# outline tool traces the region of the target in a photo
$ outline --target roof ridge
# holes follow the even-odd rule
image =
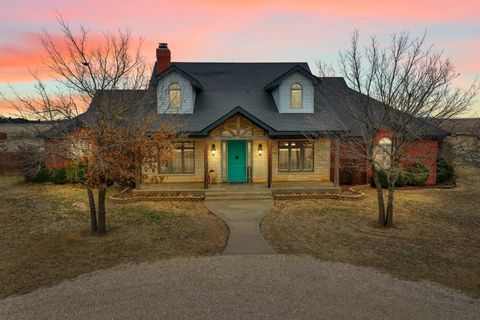
[[[213,62],[191,61],[173,61],[170,63],[174,64],[177,63],[181,63],[202,64],[308,64],[308,62],[306,61],[280,61],[276,62],[264,61],[266,62],[258,61],[217,61]]]

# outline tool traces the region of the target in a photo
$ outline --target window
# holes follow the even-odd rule
[[[194,173],[194,142],[184,142],[182,143],[177,143],[173,151],[172,159],[163,164],[160,168],[159,173],[170,173],[177,174],[190,173]]]
[[[313,149],[313,143],[306,141],[291,141],[287,142],[279,142],[279,156],[278,158],[279,172],[285,172],[308,171],[313,171],[314,154]]]
[[[388,169],[390,166],[390,155],[392,143],[391,139],[387,137],[383,137],[385,138],[380,139],[379,143],[375,150],[375,164],[378,168],[383,169]]]
[[[291,108],[302,108],[303,98],[302,87],[300,84],[296,83],[294,83],[291,87],[291,99],[290,104]]]
[[[180,87],[178,83],[173,83],[168,87],[169,95],[169,108],[180,108],[181,106],[181,91]]]

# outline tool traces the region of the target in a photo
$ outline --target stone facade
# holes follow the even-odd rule
[[[195,172],[186,174],[160,174],[156,163],[145,163],[142,168],[142,184],[175,183],[200,183],[204,181],[205,166],[204,161],[205,157],[204,152],[206,143],[208,166],[207,171],[214,171],[217,183],[227,182],[227,144],[229,140],[245,140],[247,147],[247,164],[249,172],[248,178],[250,183],[268,183],[268,144],[271,143],[272,157],[272,182],[299,182],[310,181],[328,182],[330,169],[330,139],[316,139],[314,143],[314,170],[310,172],[294,172],[286,173],[278,171],[278,143],[283,139],[271,139],[264,130],[249,120],[240,115],[235,115],[212,130],[206,138],[188,139],[194,143],[195,165]],[[215,145],[215,155],[211,152]]]

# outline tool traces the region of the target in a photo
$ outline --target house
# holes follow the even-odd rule
[[[458,158],[466,160],[472,160],[478,163],[478,159],[480,158],[480,118],[453,118],[451,119],[447,119],[441,123],[441,127],[451,133],[445,140],[446,144],[451,147]]]
[[[340,135],[356,135],[354,125],[348,130],[337,120],[348,121],[340,101],[333,98],[332,91],[353,94],[341,77],[315,77],[306,62],[234,63],[172,62],[170,49],[162,42],[156,50],[156,59],[150,85],[154,98],[136,109],[156,110],[157,126],[167,120],[179,124],[181,134],[187,137],[177,144],[173,157],[168,163],[145,163],[141,170],[139,188],[154,184],[197,183],[208,189],[209,183],[245,183],[260,184],[270,187],[277,183],[314,183],[332,186],[346,181],[347,170],[341,170],[342,166],[349,161],[335,151],[336,137]],[[415,153],[424,153],[431,172],[429,184],[435,184],[435,168],[438,143],[445,136],[446,132],[432,126],[424,140],[419,141]],[[353,183],[365,183],[369,178],[368,170],[359,170],[359,176],[354,179]],[[94,98],[91,108],[96,107]]]
[[[20,119],[4,118],[0,117],[0,174],[11,173],[16,173],[20,172],[23,160],[24,161],[26,152],[30,150],[42,150],[44,146],[44,139],[38,135],[39,133],[47,130],[51,127],[48,123]]]

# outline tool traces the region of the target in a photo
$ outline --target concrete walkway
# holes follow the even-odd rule
[[[215,201],[205,201],[206,207],[212,212],[217,215],[228,224],[230,231],[230,235],[227,246],[222,255],[245,255],[268,254],[276,254],[274,250],[266,241],[260,231],[259,225],[264,216],[270,212],[273,208],[273,200],[219,200]]]

